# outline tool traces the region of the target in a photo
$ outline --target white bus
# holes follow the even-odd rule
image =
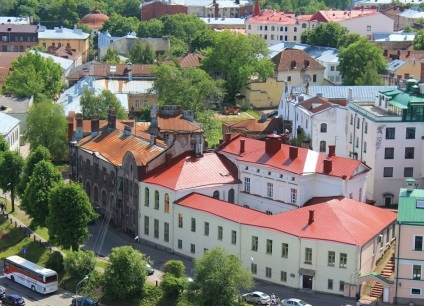
[[[57,291],[58,287],[58,277],[56,271],[42,267],[36,264],[18,256],[15,255],[7,257],[4,261],[4,266],[3,271],[5,276],[13,281],[23,285],[31,289],[32,291],[37,292],[42,294],[46,294]]]

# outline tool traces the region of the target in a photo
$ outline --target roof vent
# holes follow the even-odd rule
[[[415,179],[411,178],[407,178],[409,179],[406,179],[407,185],[406,189],[408,190],[406,191],[412,192],[414,190],[415,184]]]
[[[311,225],[314,221],[314,210],[309,210],[309,215],[308,224]]]

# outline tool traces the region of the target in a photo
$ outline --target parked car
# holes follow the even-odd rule
[[[99,303],[96,301],[90,298],[85,296],[86,297],[81,297],[73,298],[72,301],[71,306],[99,306]]]
[[[0,300],[3,300],[4,299],[6,295],[6,291],[4,287],[0,286]]]
[[[6,305],[15,306],[15,305],[24,306],[25,304],[25,303],[24,299],[20,296],[16,294],[12,294],[10,295],[6,295],[2,300],[2,305]]]
[[[294,298],[289,298],[291,299],[286,299],[282,300],[282,305],[285,306],[312,306],[312,305],[307,303],[302,300]]]
[[[150,264],[146,263],[146,265],[147,275],[149,276],[154,274],[154,270]]]
[[[242,295],[242,299],[246,302],[256,304],[262,305],[266,305],[270,303],[270,296],[264,293],[259,291],[255,291],[255,292],[246,293]]]

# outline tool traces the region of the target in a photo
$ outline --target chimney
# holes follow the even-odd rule
[[[351,86],[348,91],[348,102],[352,102],[353,100],[353,89]]]
[[[169,165],[172,159],[172,153],[166,153],[165,157],[166,155],[166,164]]]
[[[77,113],[76,116],[76,128],[75,135],[74,139],[78,141],[79,140],[83,138],[83,115],[81,113]]]
[[[227,143],[231,141],[231,133],[225,133],[225,138],[224,142]]]
[[[314,210],[309,210],[309,215],[308,224],[311,225],[314,221]]]
[[[240,142],[240,150],[239,154],[243,154],[245,151],[245,139],[241,139]]]
[[[257,0],[255,1],[254,10],[252,16],[252,17],[259,16],[261,14],[261,10],[259,0]]]
[[[271,134],[272,135],[268,135],[265,141],[265,153],[271,155],[273,155],[278,152],[281,148],[281,138],[279,135]]]
[[[298,156],[298,147],[290,146],[289,149],[289,158],[292,160],[296,159]]]
[[[411,178],[407,178],[409,179],[406,179],[407,184],[407,188],[406,188],[408,192],[412,192],[414,190],[415,180],[416,179]]]
[[[116,127],[116,110],[114,108],[110,108],[108,114],[108,127],[110,130],[114,130]]]
[[[150,145],[152,146],[156,144],[155,137],[154,135],[150,135]]]
[[[92,115],[91,118],[91,136],[92,138],[98,135],[99,133],[99,115]]]
[[[203,143],[201,135],[196,135],[195,138],[195,153],[196,157],[200,157],[203,156]]]
[[[324,170],[323,168],[324,173],[329,174],[332,170],[332,163],[331,159],[326,159],[323,161],[324,165]]]
[[[130,136],[131,134],[131,127],[126,125],[124,128],[124,135],[126,136]]]
[[[68,142],[72,141],[74,134],[74,128],[75,114],[72,110],[68,115]]]
[[[335,145],[330,145],[328,146],[329,150],[328,157],[336,156],[335,155]]]

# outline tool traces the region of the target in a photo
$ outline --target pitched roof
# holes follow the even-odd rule
[[[325,69],[325,67],[318,62],[304,51],[295,49],[285,49],[272,58],[272,60],[275,65],[275,70],[279,72],[292,71],[300,71],[306,68],[310,70]],[[305,67],[306,62],[309,66]]]
[[[236,131],[240,133],[262,133],[264,136],[277,131],[281,133],[283,132],[283,123],[281,118],[268,118],[267,120],[263,121],[259,119],[250,119],[233,122],[224,122],[223,125],[228,126],[233,133]]]
[[[176,131],[181,132],[204,132],[200,124],[200,123],[193,121],[193,122],[185,119],[182,114],[176,115],[166,115],[158,114],[157,118],[158,122],[158,126],[161,133],[172,132]]]
[[[0,112],[0,135],[6,135],[10,133],[20,122],[21,121],[9,115],[2,112]]]
[[[219,155],[214,152],[205,152],[202,157],[195,157],[192,151],[174,158],[169,164],[163,165],[148,173],[148,175],[142,182],[159,186],[174,190],[189,189],[226,184],[234,184],[238,183],[238,172],[236,166],[229,161],[224,157]]]
[[[23,24],[0,24],[0,33],[5,33],[3,32],[12,33],[37,33],[38,26],[37,25]],[[8,31],[9,27],[12,30]]]
[[[267,10],[263,12],[262,12],[258,15],[253,14],[247,21],[247,22],[252,23],[261,23],[266,24],[270,23],[284,25],[292,24],[293,25],[297,23],[296,19],[294,14],[287,14],[283,12],[276,12],[272,10]]]
[[[321,97],[316,96],[316,97],[311,98],[303,102],[299,103],[299,106],[302,107],[307,110],[311,113],[317,113],[330,108],[334,106],[341,105],[339,106],[344,106],[348,105],[346,99],[336,100],[331,100]]]
[[[398,217],[398,223],[405,224],[424,225],[424,203],[421,203],[421,208],[418,201],[424,202],[424,189],[414,189],[411,191],[409,191],[405,188],[401,188],[399,194]]]
[[[257,140],[244,137],[239,135],[222,144],[218,148],[218,152],[234,155],[238,161],[249,163],[256,164],[275,169],[286,171],[300,175],[313,173],[338,177],[344,179],[350,179],[358,173],[369,171],[369,168],[357,160],[335,156],[328,157],[327,153],[320,153],[300,147],[293,147],[294,150],[297,150],[297,156],[294,160],[290,159],[289,154],[290,146],[285,144],[281,144],[281,148],[274,154],[269,154],[265,152],[266,141]],[[331,171],[328,173],[324,173],[324,160],[331,160]],[[244,140],[245,144],[245,149],[244,153],[240,154],[240,140]],[[358,170],[362,164],[364,170]],[[273,138],[278,137],[277,135],[269,135]]]
[[[13,60],[17,59],[20,55],[24,55],[27,53],[23,52],[0,52],[0,83],[4,82],[4,78],[10,73],[10,69],[12,65]]]
[[[329,11],[321,10],[317,11],[311,18],[310,20],[312,20],[320,22],[339,22],[352,19],[357,18],[374,15],[378,14],[377,10],[371,9],[363,9],[361,10],[339,11],[327,10]]]
[[[348,99],[349,94],[349,90],[352,90],[352,95],[353,101],[358,102],[367,102],[374,101],[378,94],[380,90],[392,89],[392,90],[397,88],[397,86],[309,86],[308,93],[313,96],[320,94],[324,97],[328,99]]]
[[[97,7],[95,9],[88,14],[85,15],[79,22],[79,23],[84,24],[88,26],[93,29],[96,29],[101,28],[104,22],[109,19],[109,17],[101,12]]]
[[[365,244],[372,239],[388,226],[396,220],[396,213],[392,211],[373,206],[350,199],[345,198],[339,199],[335,199],[310,206],[301,208],[272,215],[257,211],[235,204],[228,203],[220,200],[211,198],[203,195],[193,193],[174,202],[175,204],[203,212],[211,215],[238,223],[273,231],[284,233],[305,239],[322,240],[352,245],[361,246]],[[310,210],[314,210],[314,221],[310,224],[308,223]]]

